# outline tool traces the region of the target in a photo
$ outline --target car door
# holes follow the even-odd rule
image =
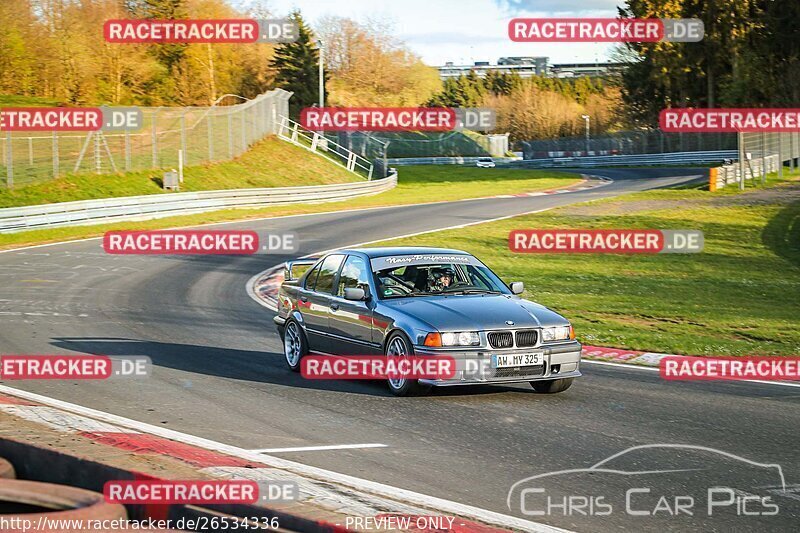
[[[329,330],[331,335],[332,353],[352,355],[365,355],[376,353],[372,332],[372,311],[368,297],[366,301],[351,301],[344,298],[344,288],[362,288],[368,296],[374,294],[370,281],[371,275],[367,260],[357,255],[349,255],[346,260],[339,274],[336,291],[331,300]]]
[[[324,259],[317,270],[316,277],[312,279],[314,272],[311,272],[306,281],[305,290],[301,293],[298,303],[304,319],[307,338],[311,350],[325,352],[329,352],[331,348],[329,337],[329,317],[331,301],[334,285],[344,258],[342,254],[331,254]]]

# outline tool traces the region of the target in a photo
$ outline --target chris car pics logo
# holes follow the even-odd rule
[[[587,467],[579,467],[536,474],[513,483],[507,495],[508,510],[530,517],[558,516],[589,520],[593,517],[618,516],[641,518],[667,517],[671,520],[732,519],[745,526],[744,519],[763,520],[778,516],[784,507],[794,501],[787,489],[783,469],[780,464],[762,462],[705,446],[682,444],[648,444],[630,447]]]

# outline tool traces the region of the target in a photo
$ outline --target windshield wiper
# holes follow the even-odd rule
[[[446,289],[440,293],[453,294],[457,293],[470,294],[503,294],[499,291],[479,288],[462,288],[458,288]]]

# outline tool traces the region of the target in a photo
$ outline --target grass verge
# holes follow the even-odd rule
[[[462,167],[410,166],[400,167],[399,184],[395,189],[382,194],[345,201],[319,204],[299,204],[259,209],[231,209],[193,215],[179,216],[141,222],[122,222],[110,224],[46,229],[7,234],[0,234],[0,249],[99,236],[106,231],[123,229],[136,230],[147,230],[189,226],[229,221],[307,213],[432,202],[484,197],[493,195],[540,191],[568,186],[580,182],[580,178],[572,174],[539,170],[511,169],[479,169],[475,167]],[[303,158],[310,158],[307,152],[303,151]]]
[[[547,212],[406,239],[388,241],[384,244],[443,246],[464,249],[477,255],[506,280],[524,280],[527,297],[561,312],[573,322],[582,343],[647,351],[697,355],[800,355],[800,183],[795,179],[781,183],[773,176],[769,188],[750,188],[742,194],[732,186],[716,194],[698,189],[658,190],[560,208]],[[701,254],[615,255],[565,254],[514,254],[507,247],[509,231],[527,228],[622,228],[703,230],[706,246]]]
[[[231,161],[219,163],[185,167],[182,192],[207,190],[312,185],[357,181],[361,179],[324,158],[313,156],[307,151],[271,136],[254,145],[247,153]],[[163,169],[103,175],[89,174],[67,175],[61,178],[10,190],[6,189],[0,190],[0,207],[11,207],[103,198],[157,194],[171,194],[162,189]]]

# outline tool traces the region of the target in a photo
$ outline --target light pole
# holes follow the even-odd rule
[[[590,116],[585,114],[580,116],[585,122],[585,132],[586,152],[586,156],[590,155],[589,154],[590,148]]]
[[[319,54],[319,107],[324,107],[324,44],[321,39],[317,39]]]

